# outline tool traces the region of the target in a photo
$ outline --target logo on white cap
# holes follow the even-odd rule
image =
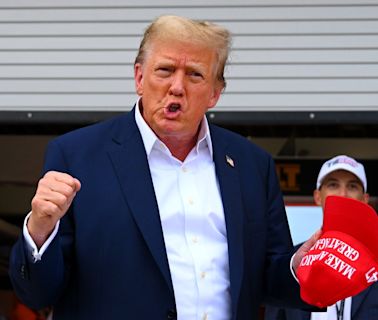
[[[325,162],[322,166],[317,179],[317,189],[319,189],[325,177],[332,172],[339,170],[344,170],[349,172],[355,175],[361,182],[364,188],[365,193],[367,190],[367,181],[364,166],[358,162],[354,159],[345,155],[339,155]]]

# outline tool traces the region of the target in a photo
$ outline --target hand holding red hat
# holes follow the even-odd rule
[[[358,200],[335,196],[327,196],[324,212],[323,233],[308,252],[303,257],[297,270],[297,274],[301,289],[301,298],[310,304],[320,307],[330,306],[340,300],[359,293],[378,280],[378,216],[372,207]]]
[[[294,257],[293,260],[293,267],[295,274],[303,258],[313,246],[322,234],[322,229],[318,229],[310,238],[310,239],[303,243],[296,252]]]

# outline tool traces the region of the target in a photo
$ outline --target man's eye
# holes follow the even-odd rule
[[[188,73],[191,78],[196,80],[200,80],[204,78],[202,74],[202,73],[196,71],[192,71]]]
[[[333,189],[338,187],[338,184],[334,182],[329,182],[328,184],[327,182],[327,187]]]
[[[172,70],[173,69],[164,67],[160,67],[156,69],[156,72],[158,75],[165,76],[169,75],[172,71]]]

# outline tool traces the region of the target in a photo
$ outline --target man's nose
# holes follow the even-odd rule
[[[184,80],[185,75],[181,72],[177,72],[172,76],[172,80],[171,85],[169,90],[172,95],[177,96],[181,96],[184,94],[185,82],[184,84],[185,78]]]
[[[348,197],[348,191],[346,187],[341,187],[339,190],[339,196]]]

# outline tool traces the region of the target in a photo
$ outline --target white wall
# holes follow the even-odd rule
[[[378,0],[220,0],[162,1],[148,0],[1,0],[0,5],[0,121],[2,111],[118,111],[129,110],[135,100],[133,77],[133,61],[144,29],[151,20],[160,14],[178,14],[193,18],[210,20],[228,27],[234,35],[231,63],[227,71],[228,87],[215,111],[371,111],[378,111]]]

